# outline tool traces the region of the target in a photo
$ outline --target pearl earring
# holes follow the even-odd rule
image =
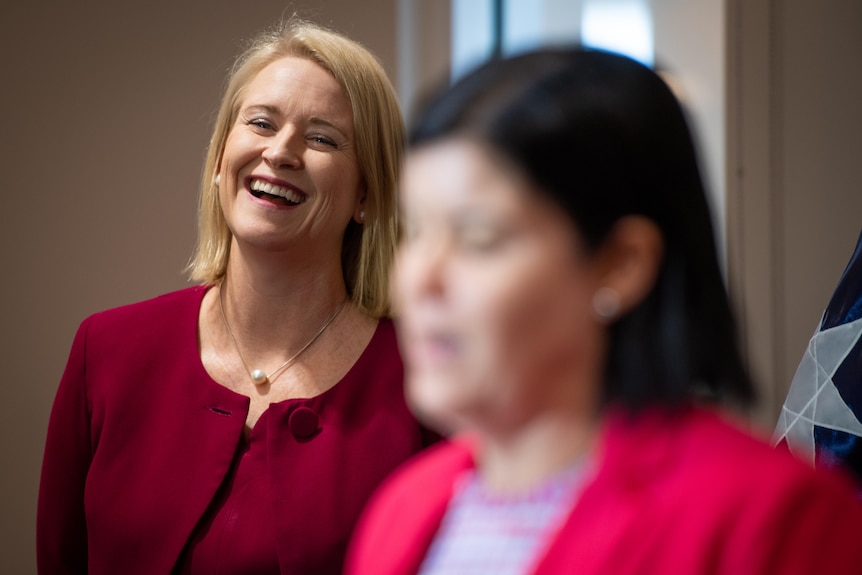
[[[214,182],[214,183],[217,188],[220,184],[221,179],[220,174],[220,173],[215,175]]]
[[[362,210],[359,215],[359,218],[360,222],[364,222],[365,220],[365,212],[366,211]]]
[[[606,322],[614,320],[620,311],[621,303],[619,295],[614,289],[607,287],[602,287],[595,292],[593,299],[593,307],[596,314],[600,319]]]

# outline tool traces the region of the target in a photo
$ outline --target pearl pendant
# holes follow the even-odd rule
[[[250,374],[255,384],[260,385],[266,383],[268,379],[266,374],[263,370],[259,369],[254,369]]]

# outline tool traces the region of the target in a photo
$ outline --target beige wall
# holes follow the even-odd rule
[[[0,421],[0,555],[4,574],[35,573],[34,544],[36,494],[46,424],[50,406],[77,324],[89,313],[185,286],[184,269],[194,241],[197,179],[223,77],[242,39],[290,11],[287,1],[163,0],[117,2],[111,0],[27,2],[5,3],[0,18],[0,56],[2,60],[0,186],[0,225],[3,273],[0,336],[3,371],[0,399],[4,414]],[[371,47],[396,79],[396,0],[316,0],[291,4],[321,23],[332,25]]]
[[[654,27],[656,62],[671,75],[670,80],[679,87],[679,95],[686,107],[695,133],[719,243],[724,244],[726,223],[725,202],[725,151],[726,145],[725,116],[726,99],[724,69],[725,65],[724,0],[650,0]]]
[[[760,423],[773,426],[797,365],[862,231],[862,112],[862,3],[845,0],[787,0],[780,2],[733,0],[728,2],[728,223],[730,284],[740,312],[750,362],[761,386],[764,404],[755,416]]]

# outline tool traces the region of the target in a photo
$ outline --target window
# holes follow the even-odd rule
[[[653,64],[653,30],[650,10],[644,0],[452,0],[452,56],[451,73],[452,79],[457,78],[483,61],[495,55],[506,55],[548,44],[581,42],[585,45],[624,53],[649,65]]]

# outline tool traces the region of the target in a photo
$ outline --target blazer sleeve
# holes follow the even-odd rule
[[[818,472],[813,480],[792,482],[783,489],[778,488],[776,494],[761,493],[759,499],[768,501],[774,497],[778,501],[773,512],[760,514],[756,504],[752,504],[752,522],[741,522],[735,534],[739,538],[748,537],[741,547],[749,551],[734,557],[736,561],[727,573],[743,573],[746,567],[760,565],[749,572],[761,575],[808,575],[826,573],[833,575],[862,575],[862,505],[849,480],[830,471]]]
[[[39,574],[86,573],[88,560],[87,553],[88,544],[84,505],[86,478],[92,457],[90,408],[88,404],[86,380],[86,362],[88,319],[81,324],[74,339],[69,358],[55,397],[49,421],[40,481],[37,514],[37,565]]]
[[[457,437],[455,441],[443,440],[415,456],[390,475],[379,487],[365,508],[356,528],[347,553],[345,575],[412,575],[417,573],[444,515],[452,494],[453,483],[462,471],[473,468],[472,439]]]

